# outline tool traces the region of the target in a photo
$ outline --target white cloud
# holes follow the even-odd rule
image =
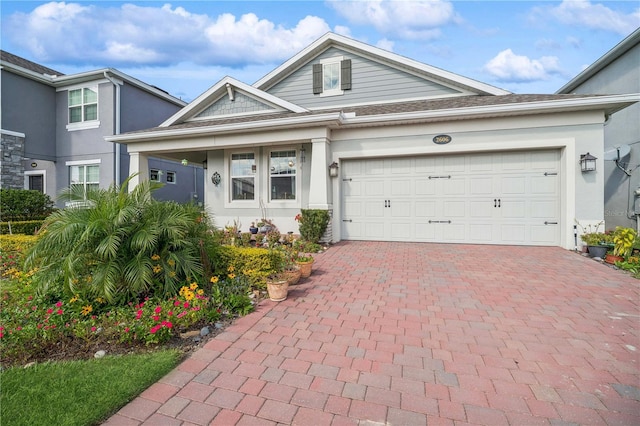
[[[368,1],[348,1],[330,1],[326,3],[334,8],[341,16],[347,19],[353,24],[373,26],[381,33],[392,35],[407,39],[421,39],[421,40],[438,38],[441,34],[439,27],[452,23],[461,23],[460,17],[456,14],[452,3],[446,0],[427,0],[405,1],[380,0]]]
[[[525,56],[515,54],[510,48],[502,51],[484,66],[483,70],[503,82],[523,82],[549,79],[553,74],[558,74],[560,70],[557,57],[551,56],[545,56],[538,59],[531,59]]]
[[[634,12],[627,14],[614,10],[601,3],[593,3],[589,0],[563,0],[561,4],[553,7],[545,6],[533,9],[534,17],[543,17],[546,19],[552,18],[561,23],[578,27],[583,27],[617,33],[623,35],[627,35],[637,29],[640,23],[640,8],[637,8]]]
[[[37,61],[64,63],[82,62],[114,66],[149,65],[166,65],[189,61],[204,65],[210,64],[239,67],[247,65],[277,62],[288,58],[330,30],[329,26],[321,17],[307,16],[289,29],[251,13],[237,17],[231,14],[222,14],[216,17],[201,14],[191,13],[183,7],[173,7],[167,3],[161,7],[127,4],[117,7],[103,7],[102,4],[86,6],[77,3],[51,2],[39,6],[29,13],[17,13],[9,17],[3,36],[11,38],[12,43],[32,52]],[[340,27],[341,34],[349,33],[348,28]]]
[[[383,38],[377,42],[376,47],[392,52],[395,44],[394,42],[385,38]]]

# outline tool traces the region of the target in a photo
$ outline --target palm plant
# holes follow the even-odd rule
[[[128,186],[131,177],[119,188],[113,185],[108,189],[92,189],[84,193],[83,188],[72,188],[64,192],[63,196],[79,202],[76,207],[71,207],[55,212],[45,222],[41,236],[26,257],[25,267],[35,269],[34,280],[40,293],[62,293],[68,297],[80,293],[93,297],[101,297],[111,302],[132,300],[144,295],[154,295],[163,296],[176,294],[181,280],[188,278],[194,279],[202,274],[201,245],[207,233],[208,223],[200,210],[194,206],[182,205],[172,202],[162,202],[154,200],[151,195],[161,184],[144,180],[129,193]]]

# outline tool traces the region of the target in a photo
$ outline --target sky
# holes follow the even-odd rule
[[[194,99],[227,75],[251,85],[329,31],[337,33],[424,63],[516,93],[554,93],[640,26],[640,1],[575,0],[553,1],[450,1],[446,0],[308,1],[77,1],[55,2],[0,0],[0,47],[4,50],[66,74],[70,74],[104,68],[115,68],[133,77],[158,87],[188,102]]]

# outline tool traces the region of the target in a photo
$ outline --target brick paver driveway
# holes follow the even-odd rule
[[[557,248],[358,242],[342,242],[318,257],[312,277],[291,288],[286,302],[266,302],[204,346],[172,372],[108,420],[109,424],[189,425],[276,424],[326,425],[330,424],[391,425],[477,424],[482,425],[640,425],[639,323],[639,281],[580,255]]]

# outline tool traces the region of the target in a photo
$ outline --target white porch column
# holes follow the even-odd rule
[[[130,152],[129,154],[130,158],[129,173],[130,176],[135,174],[137,175],[133,176],[129,182],[128,189],[130,193],[142,180],[148,180],[149,176],[148,157],[146,154],[142,154],[138,152]]]
[[[330,140],[327,138],[316,138],[311,140],[312,146],[309,198],[309,209],[323,209],[328,210],[332,208],[332,204],[329,198],[329,190],[330,180],[328,172],[328,168],[330,156]]]

